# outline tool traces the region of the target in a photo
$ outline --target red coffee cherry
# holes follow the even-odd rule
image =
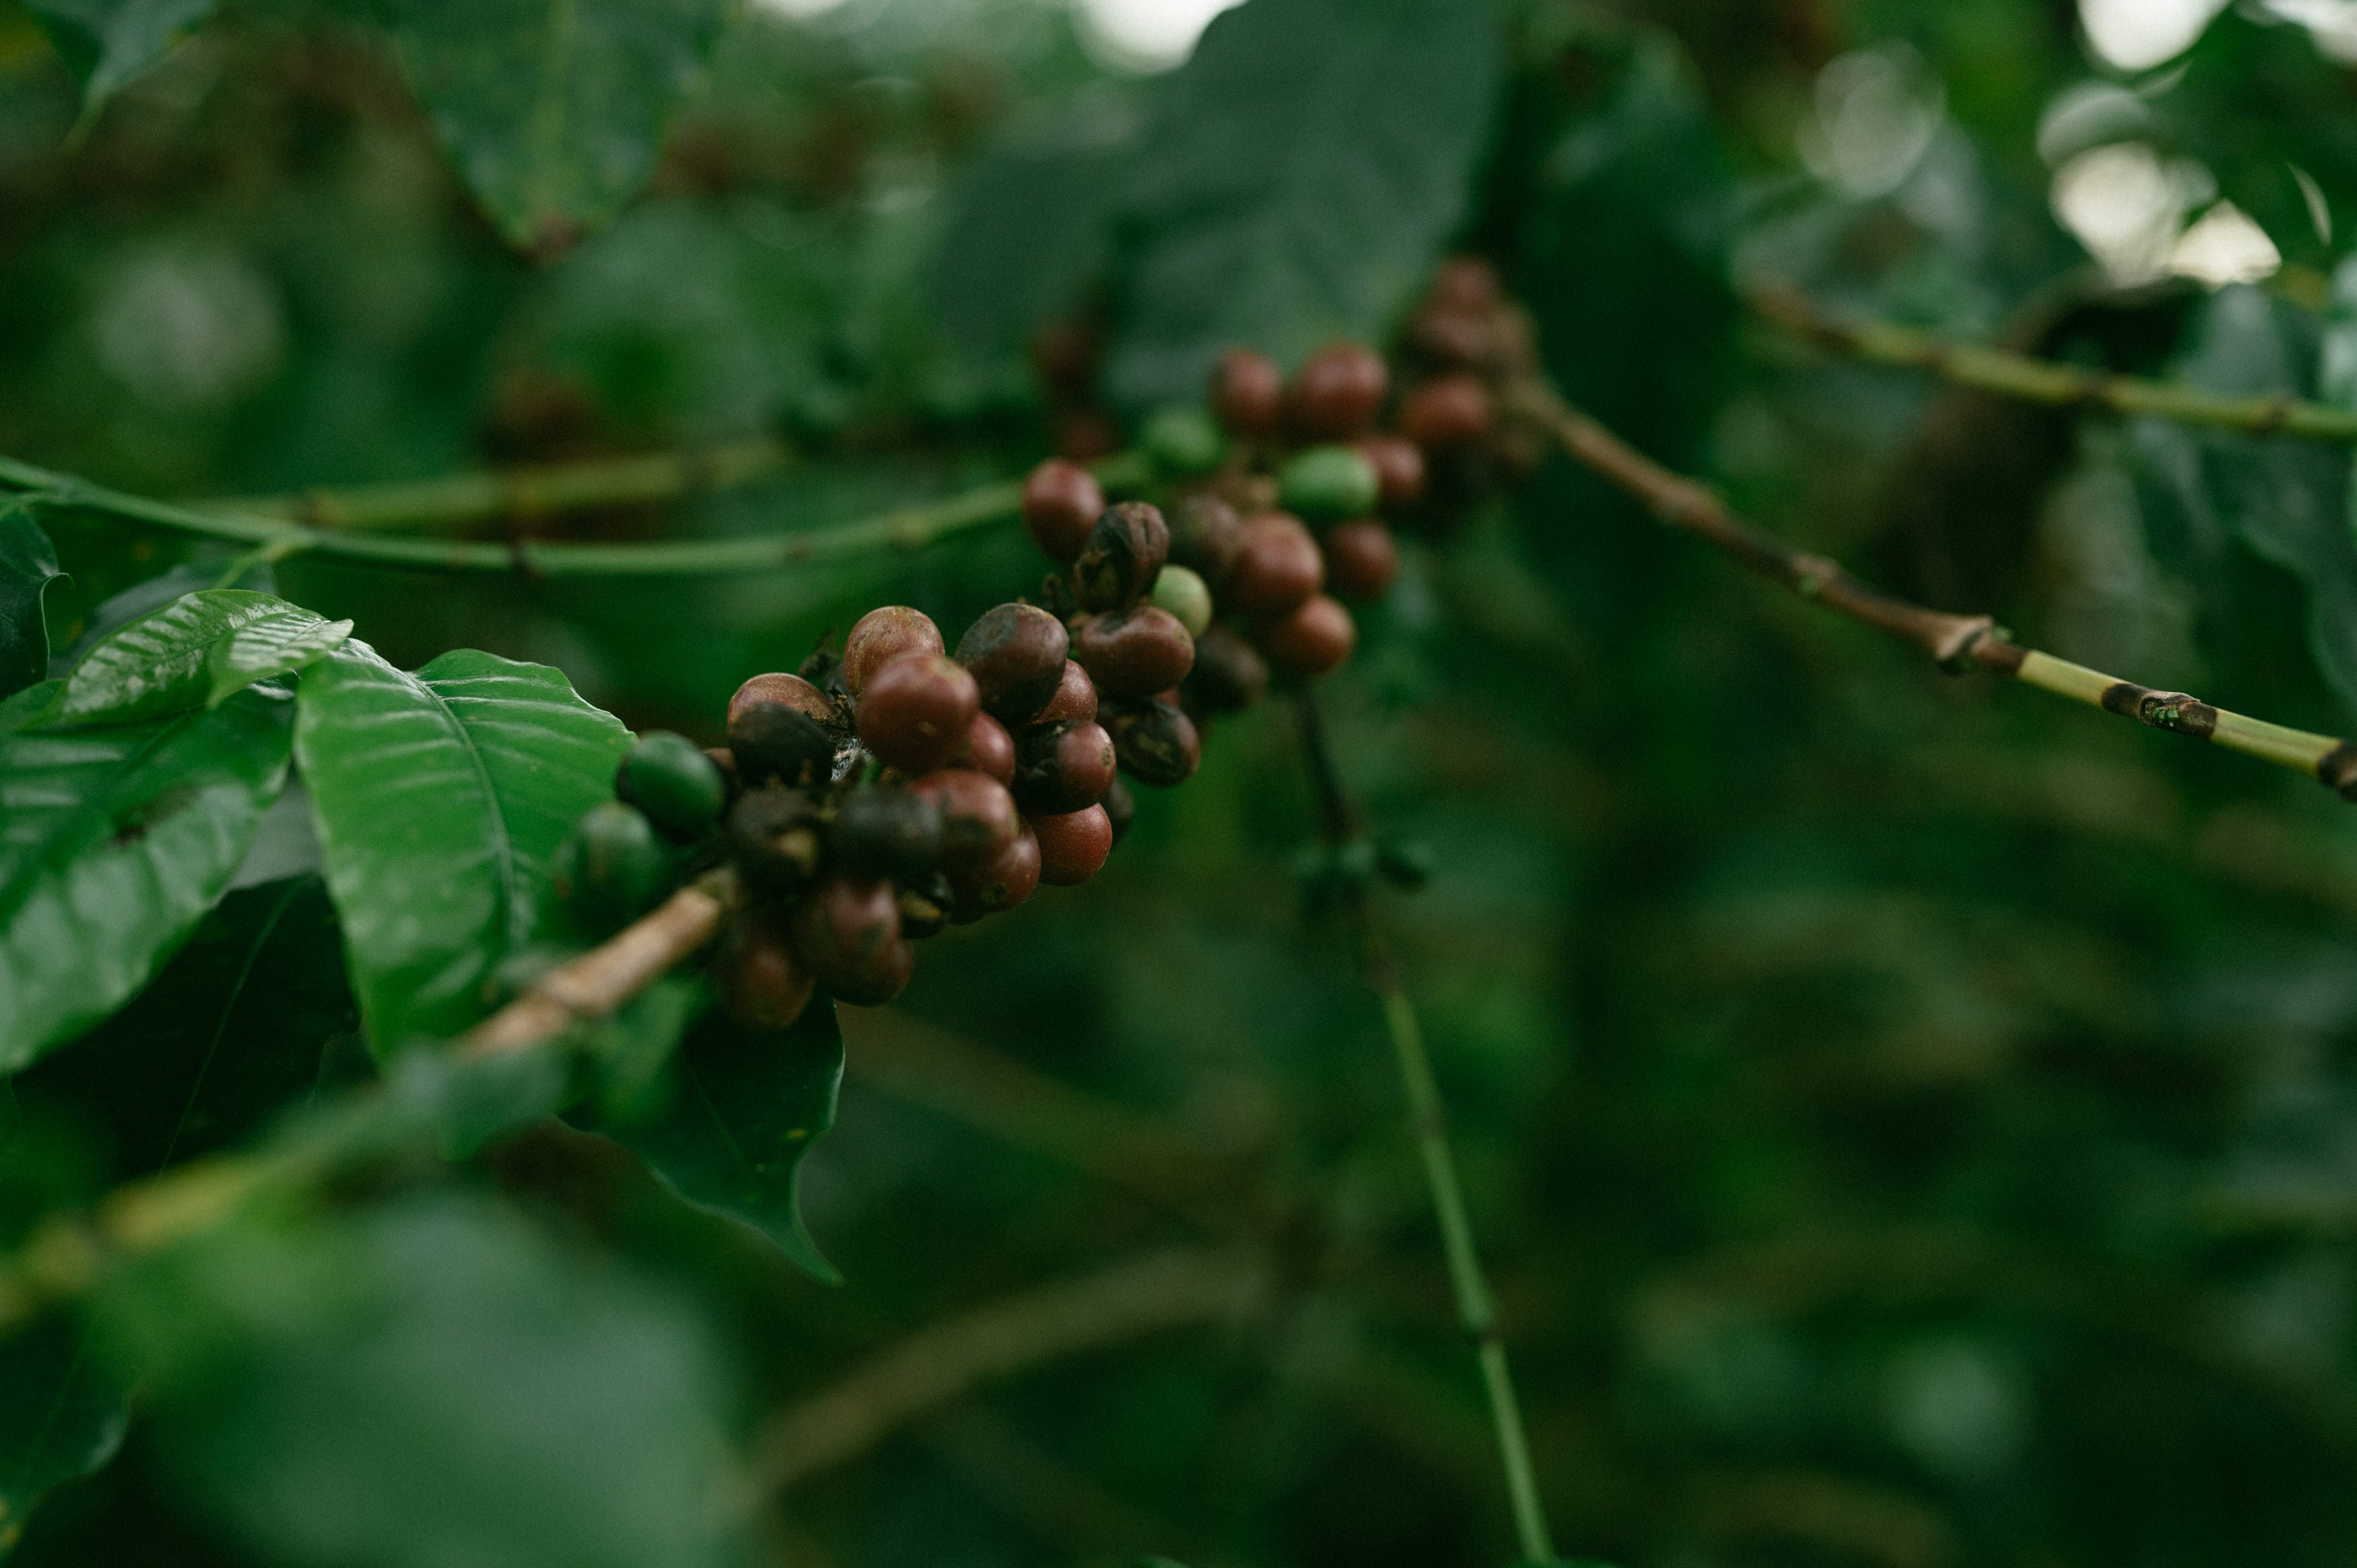
[[[1121,768],[1143,783],[1167,788],[1185,781],[1200,764],[1200,737],[1192,721],[1174,704],[1158,702],[1124,704],[1112,714],[1110,727]]]
[[[1146,605],[1128,609],[1082,617],[1073,622],[1073,651],[1099,691],[1110,697],[1148,698],[1183,681],[1194,660],[1194,641],[1176,617],[1157,606]]]
[[[1413,389],[1403,401],[1399,417],[1400,429],[1412,440],[1428,451],[1443,451],[1476,444],[1489,433],[1493,419],[1489,390],[1476,376],[1455,372],[1425,382]]]
[[[952,918],[955,923],[966,924],[990,914],[1002,913],[1023,903],[1035,892],[1039,883],[1042,864],[1040,845],[1030,823],[1022,822],[1014,837],[989,861],[950,874],[953,896]]]
[[[741,909],[730,926],[717,965],[718,990],[723,1005],[736,1020],[754,1029],[783,1030],[801,1015],[814,992],[815,979],[795,952],[785,918],[775,907],[755,903]]]
[[[1221,593],[1223,607],[1258,617],[1287,611],[1314,595],[1323,584],[1323,563],[1314,538],[1298,520],[1284,513],[1267,512],[1244,520],[1237,560]]]
[[[1373,599],[1385,592],[1396,575],[1399,559],[1396,544],[1389,529],[1380,521],[1368,519],[1341,525],[1329,532],[1322,541],[1329,583],[1336,594],[1349,599]]]
[[[1147,594],[1169,553],[1169,532],[1159,510],[1147,503],[1133,500],[1110,507],[1099,516],[1072,567],[1072,580],[1082,608],[1101,610],[1116,609]]]
[[[908,773],[924,773],[943,766],[966,745],[980,700],[979,685],[964,666],[940,655],[907,655],[884,666],[870,677],[857,705],[857,729],[862,743],[887,764]]]
[[[1362,437],[1355,445],[1375,471],[1378,480],[1377,504],[1384,510],[1394,510],[1414,504],[1424,494],[1426,474],[1423,452],[1415,443],[1394,435],[1378,435]]]
[[[1206,714],[1239,711],[1255,704],[1265,693],[1271,673],[1262,654],[1241,634],[1228,626],[1215,624],[1196,640],[1196,660],[1186,688]]]
[[[1036,816],[1029,820],[1040,853],[1040,881],[1054,886],[1075,886],[1085,882],[1101,869],[1114,843],[1114,828],[1103,805],[1094,805],[1070,814]]]
[[[1425,296],[1426,305],[1436,309],[1478,314],[1493,309],[1502,297],[1502,287],[1493,266],[1481,257],[1459,254],[1447,258],[1437,266]]]
[[[756,675],[741,684],[730,700],[726,723],[733,728],[741,710],[755,703],[777,704],[799,713],[832,731],[843,727],[845,715],[835,698],[802,676],[785,671]]]
[[[1115,779],[1116,753],[1109,734],[1092,720],[1036,725],[1026,729],[1017,747],[1017,768],[1012,791],[1019,808],[1028,815],[1071,813],[1099,803]]]
[[[934,622],[921,612],[908,607],[887,606],[870,611],[856,623],[845,642],[840,671],[845,687],[856,699],[862,693],[868,680],[888,662],[907,654],[940,655],[945,651],[943,639]]]
[[[1494,352],[1494,335],[1486,318],[1458,311],[1430,309],[1418,314],[1409,324],[1405,336],[1406,346],[1420,360],[1446,371],[1477,371],[1491,362]]]
[[[1355,625],[1347,609],[1335,599],[1321,595],[1312,598],[1286,615],[1255,627],[1255,635],[1261,648],[1275,664],[1301,676],[1317,676],[1336,668],[1347,660],[1355,646]]]
[[[1275,435],[1280,423],[1283,403],[1283,387],[1280,371],[1271,360],[1250,349],[1239,348],[1224,351],[1213,366],[1207,398],[1217,420],[1232,435],[1258,439]]]
[[[794,908],[790,921],[794,948],[817,982],[841,1001],[857,1005],[876,1005],[889,1000],[904,988],[913,971],[913,952],[900,935],[899,902],[893,885],[884,880],[862,882],[838,877],[829,880]]]
[[[1087,463],[1104,457],[1121,449],[1122,435],[1119,425],[1109,413],[1098,409],[1077,409],[1060,414],[1054,422],[1053,445],[1059,456],[1075,463]]]
[[[1092,721],[1096,715],[1098,701],[1096,690],[1086,671],[1076,661],[1068,658],[1058,691],[1036,717],[1038,723]]]
[[[952,767],[975,770],[1003,784],[1010,782],[1015,769],[1015,748],[1011,735],[1000,722],[985,713],[977,713],[970,726],[965,744],[951,760]]]
[[[1060,565],[1069,564],[1079,553],[1106,504],[1103,489],[1092,472],[1071,462],[1051,458],[1037,466],[1026,480],[1022,499],[1022,520],[1027,532],[1042,552]]]
[[[967,769],[951,768],[926,775],[909,785],[910,792],[931,800],[940,812],[942,824],[942,856],[944,865],[983,864],[998,854],[1017,834],[1020,818],[1008,789],[995,779]]]
[[[969,628],[957,648],[957,660],[973,673],[979,686],[983,709],[1008,725],[1018,725],[1032,719],[1058,691],[1070,650],[1069,634],[1059,618],[1035,606],[1009,602],[988,610]]]
[[[1312,353],[1297,371],[1286,397],[1289,423],[1299,435],[1313,441],[1344,441],[1371,428],[1381,411],[1388,387],[1388,372],[1381,357],[1363,345],[1345,342],[1329,345]]]
[[[1170,561],[1194,571],[1216,593],[1230,574],[1242,545],[1243,522],[1233,508],[1218,497],[1199,493],[1181,499],[1170,515]]]

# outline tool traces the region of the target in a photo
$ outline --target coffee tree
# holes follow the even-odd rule
[[[219,7],[196,0],[34,0],[0,13],[0,1548],[26,1563],[1837,1563],[2339,1561],[2350,1548],[2346,1054],[2357,603],[2345,144],[2346,27],[2302,7],[1679,6],[1648,21],[1563,2],[1245,0],[1160,75],[1122,54],[1120,5],[953,5]]]

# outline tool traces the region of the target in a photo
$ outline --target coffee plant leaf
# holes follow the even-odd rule
[[[53,547],[27,504],[0,502],[0,698],[8,697],[46,677],[48,651],[45,596],[60,575]]]
[[[664,1184],[692,1206],[751,1226],[798,1266],[826,1283],[839,1283],[840,1275],[812,1238],[799,1210],[801,1160],[834,1123],[844,1061],[844,1046],[834,1003],[823,997],[813,1000],[792,1027],[781,1033],[749,1029],[718,1010],[706,1015],[687,1032],[661,1081],[639,1106],[608,1106],[580,1120],[637,1153]]]
[[[687,1304],[637,1276],[565,1248],[518,1214],[483,1200],[428,1191],[376,1209],[321,1220],[248,1219],[131,1269],[99,1301],[99,1344],[118,1369],[141,1380],[157,1462],[191,1503],[275,1563],[414,1568],[496,1563],[516,1568],[715,1568],[734,1561],[726,1517],[732,1495],[722,1367],[707,1333]]]
[[[1119,145],[1074,134],[1058,140],[1007,145],[985,156],[959,184],[928,273],[930,295],[948,339],[978,364],[1023,376],[1026,346],[1038,329],[1081,301],[1084,287],[1107,263],[1108,227],[1125,151]]]
[[[228,562],[209,554],[178,564],[106,597],[82,619],[74,645],[52,659],[51,671],[61,674],[118,629],[189,593],[224,585],[266,594],[276,593],[275,573],[268,564],[257,564],[242,572],[233,583],[221,583]]]
[[[209,589],[185,595],[115,630],[89,649],[68,673],[59,701],[43,722],[58,726],[126,722],[219,703],[252,683],[300,671],[333,650],[350,635],[350,620],[331,621],[271,595],[236,589]]]
[[[81,84],[86,104],[94,107],[160,60],[214,11],[217,0],[36,0],[28,6],[59,56]]]
[[[70,1316],[56,1315],[0,1341],[0,1556],[13,1550],[33,1509],[48,1491],[99,1470],[113,1457],[127,1429],[128,1408],[125,1393],[104,1363],[91,1354],[81,1325]]]
[[[519,247],[557,246],[613,216],[649,177],[672,113],[700,89],[729,8],[717,0],[387,0],[381,10],[428,117],[460,177],[504,235]]]
[[[1254,0],[1214,19],[1188,63],[1165,82],[1121,196],[1120,316],[1107,372],[1112,396],[1130,408],[1197,396],[1219,350],[1248,343],[1288,364],[1330,338],[1380,339],[1409,300],[1463,213],[1469,179],[1489,128],[1499,51],[1495,12],[1481,0]]]
[[[261,687],[240,693],[222,705],[141,723],[55,732],[26,726],[23,716],[55,699],[62,683],[44,682],[0,705],[0,1071],[13,1072],[109,1014],[149,980],[221,895],[287,773],[294,704],[285,692]]]
[[[490,983],[503,955],[530,938],[539,918],[548,858],[587,810],[610,796],[629,733],[615,718],[578,698],[561,671],[466,649],[444,654],[414,674],[398,671],[356,639],[303,673],[295,741],[369,1039],[381,1057],[418,1037],[452,1037],[487,1014],[495,1000]]]

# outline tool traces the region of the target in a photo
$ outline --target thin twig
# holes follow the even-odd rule
[[[1853,577],[1838,563],[1803,552],[1741,520],[1707,488],[1662,467],[1540,385],[1518,389],[1509,403],[1514,413],[1542,427],[1575,458],[1644,504],[1663,523],[1690,532],[1799,596],[1921,647],[1945,671],[1986,670],[2159,729],[2209,742],[2315,779],[2349,800],[2357,800],[2357,748],[2341,737],[2292,729],[2220,708],[2182,693],[2150,689],[2012,642],[1989,617],[1948,614],[1889,596]]]
[[[1479,1369],[1496,1437],[1521,1557],[1532,1563],[1555,1562],[1555,1552],[1491,1294],[1481,1265],[1447,1130],[1445,1106],[1416,1017],[1368,894],[1360,887],[1348,899],[1360,940],[1365,978],[1381,1004],[1404,1084],[1408,1116],[1431,1195],[1460,1324],[1476,1343]],[[1340,849],[1359,838],[1360,823],[1332,754],[1314,693],[1305,686],[1297,696],[1302,737],[1329,845]]]

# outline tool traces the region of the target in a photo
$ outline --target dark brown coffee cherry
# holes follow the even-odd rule
[[[1426,471],[1423,450],[1413,442],[1395,435],[1378,435],[1362,437],[1354,445],[1373,468],[1378,479],[1377,505],[1389,511],[1412,505],[1422,497],[1426,485]]]
[[[1176,617],[1156,605],[1143,605],[1128,609],[1083,617],[1073,622],[1073,652],[1101,693],[1107,697],[1144,699],[1163,692],[1184,679],[1194,660],[1194,641]]]
[[[1132,501],[1116,504],[1101,514],[1073,565],[1073,584],[1080,606],[1086,610],[1112,610],[1129,604],[1147,594],[1169,553],[1170,534],[1160,510],[1146,502]]]
[[[1207,714],[1240,711],[1257,703],[1265,693],[1271,673],[1262,654],[1237,630],[1223,625],[1213,625],[1197,640],[1195,662],[1186,688]]]
[[[1019,820],[1015,802],[1006,787],[980,773],[952,768],[924,776],[909,785],[910,792],[931,800],[941,813],[942,824],[942,863],[947,865],[981,864],[996,855],[1016,835]]]
[[[802,789],[830,782],[836,748],[834,737],[805,714],[776,702],[756,701],[736,708],[729,719],[728,740],[742,779],[748,787],[778,782]]]
[[[837,877],[829,879],[794,908],[790,921],[794,949],[818,983],[841,1001],[857,1005],[877,1005],[889,1000],[904,988],[913,971],[913,952],[900,935],[899,900],[894,886],[884,880],[860,881]]]
[[[1373,599],[1386,591],[1396,575],[1399,560],[1396,544],[1389,529],[1380,521],[1367,519],[1340,525],[1328,532],[1322,542],[1329,584],[1337,595],[1352,599]]]
[[[705,748],[705,754],[722,776],[726,793],[726,802],[732,804],[741,792],[742,787],[741,779],[733,752],[725,746]]]
[[[1162,702],[1124,704],[1113,714],[1110,727],[1121,769],[1143,783],[1163,787],[1182,783],[1194,772],[1200,761],[1200,739],[1194,723],[1176,705]]]
[[[898,891],[901,935],[909,941],[921,940],[938,934],[949,925],[949,917],[955,893],[946,875],[937,871],[918,884],[901,886]]]
[[[1030,721],[1058,691],[1070,650],[1069,636],[1061,620],[1035,606],[1009,602],[994,607],[977,619],[960,640],[956,659],[975,676],[983,709],[1009,725]]]
[[[972,723],[979,708],[980,690],[973,675],[958,662],[938,655],[909,655],[888,663],[870,676],[856,708],[859,739],[884,763],[911,774],[928,772],[944,765],[966,745]]]
[[[823,865],[826,843],[821,809],[800,790],[771,785],[749,789],[730,811],[725,825],[727,845],[741,875],[753,889],[778,897],[792,897],[811,884]]]
[[[1284,411],[1282,373],[1271,360],[1249,349],[1237,348],[1224,351],[1215,363],[1209,381],[1208,399],[1217,421],[1232,435],[1245,438],[1263,438],[1275,435]]]
[[[1098,704],[1096,689],[1085,670],[1075,660],[1068,658],[1057,693],[1037,715],[1036,723],[1082,722],[1094,720]]]
[[[1035,725],[1025,729],[1017,743],[1018,764],[1012,791],[1019,808],[1027,814],[1062,814],[1080,811],[1101,801],[1115,778],[1116,756],[1110,736],[1092,720]]]
[[[772,672],[754,676],[741,684],[730,700],[726,722],[732,729],[741,710],[759,703],[779,704],[803,714],[832,733],[847,732],[845,711],[836,698],[802,676],[784,672]]]
[[[1100,483],[1088,469],[1061,459],[1049,459],[1034,467],[1026,480],[1021,503],[1023,524],[1035,543],[1060,566],[1069,564],[1080,553],[1099,516],[1105,510],[1105,499]]]
[[[814,993],[815,980],[795,951],[787,920],[777,907],[757,903],[743,908],[733,920],[722,946],[716,975],[722,1004],[734,1019],[753,1029],[774,1031],[787,1028],[801,1015]]]
[[[1005,725],[986,713],[977,713],[968,730],[966,743],[950,761],[952,767],[975,770],[1006,785],[1012,779],[1016,764],[1014,741]]]
[[[1344,441],[1370,430],[1381,411],[1388,387],[1388,372],[1382,358],[1364,345],[1345,342],[1329,345],[1314,352],[1299,366],[1286,392],[1287,421],[1299,435],[1316,441]]]
[[[1215,592],[1226,581],[1242,547],[1243,522],[1233,508],[1218,497],[1199,493],[1179,501],[1170,518],[1170,560],[1195,572]]]
[[[1116,844],[1126,835],[1134,822],[1135,811],[1135,799],[1125,781],[1116,779],[1102,805],[1107,815],[1111,826],[1113,842]]]
[[[855,699],[862,694],[868,680],[886,664],[907,654],[943,654],[943,639],[934,622],[921,612],[909,607],[887,606],[869,611],[855,624],[843,647],[841,672],[845,687]]]
[[[1318,592],[1324,580],[1324,564],[1316,542],[1299,520],[1281,512],[1265,512],[1247,519],[1243,525],[1242,542],[1235,564],[1221,592],[1222,606],[1254,617],[1288,611]]]
[[[871,787],[855,790],[839,804],[828,840],[831,857],[838,871],[856,879],[887,878],[905,884],[921,880],[936,869],[942,852],[942,824],[939,810],[931,800],[898,788]]]
[[[1399,424],[1404,435],[1427,451],[1445,451],[1472,446],[1490,434],[1493,416],[1489,391],[1482,381],[1470,374],[1451,373],[1421,383],[1407,393],[1399,411]]]
[[[1101,869],[1111,850],[1114,832],[1103,805],[1094,805],[1070,814],[1035,816],[1028,819],[1039,849],[1041,882],[1055,886],[1075,886],[1085,882]]]
[[[957,924],[967,924],[988,915],[1005,912],[1025,902],[1036,890],[1040,880],[1041,856],[1038,839],[1028,822],[1020,822],[1016,835],[991,859],[950,875],[954,896],[951,918]]]
[[[1355,646],[1355,625],[1348,610],[1335,599],[1320,594],[1281,618],[1257,625],[1254,632],[1260,646],[1274,664],[1297,675],[1316,677],[1344,663]]]

